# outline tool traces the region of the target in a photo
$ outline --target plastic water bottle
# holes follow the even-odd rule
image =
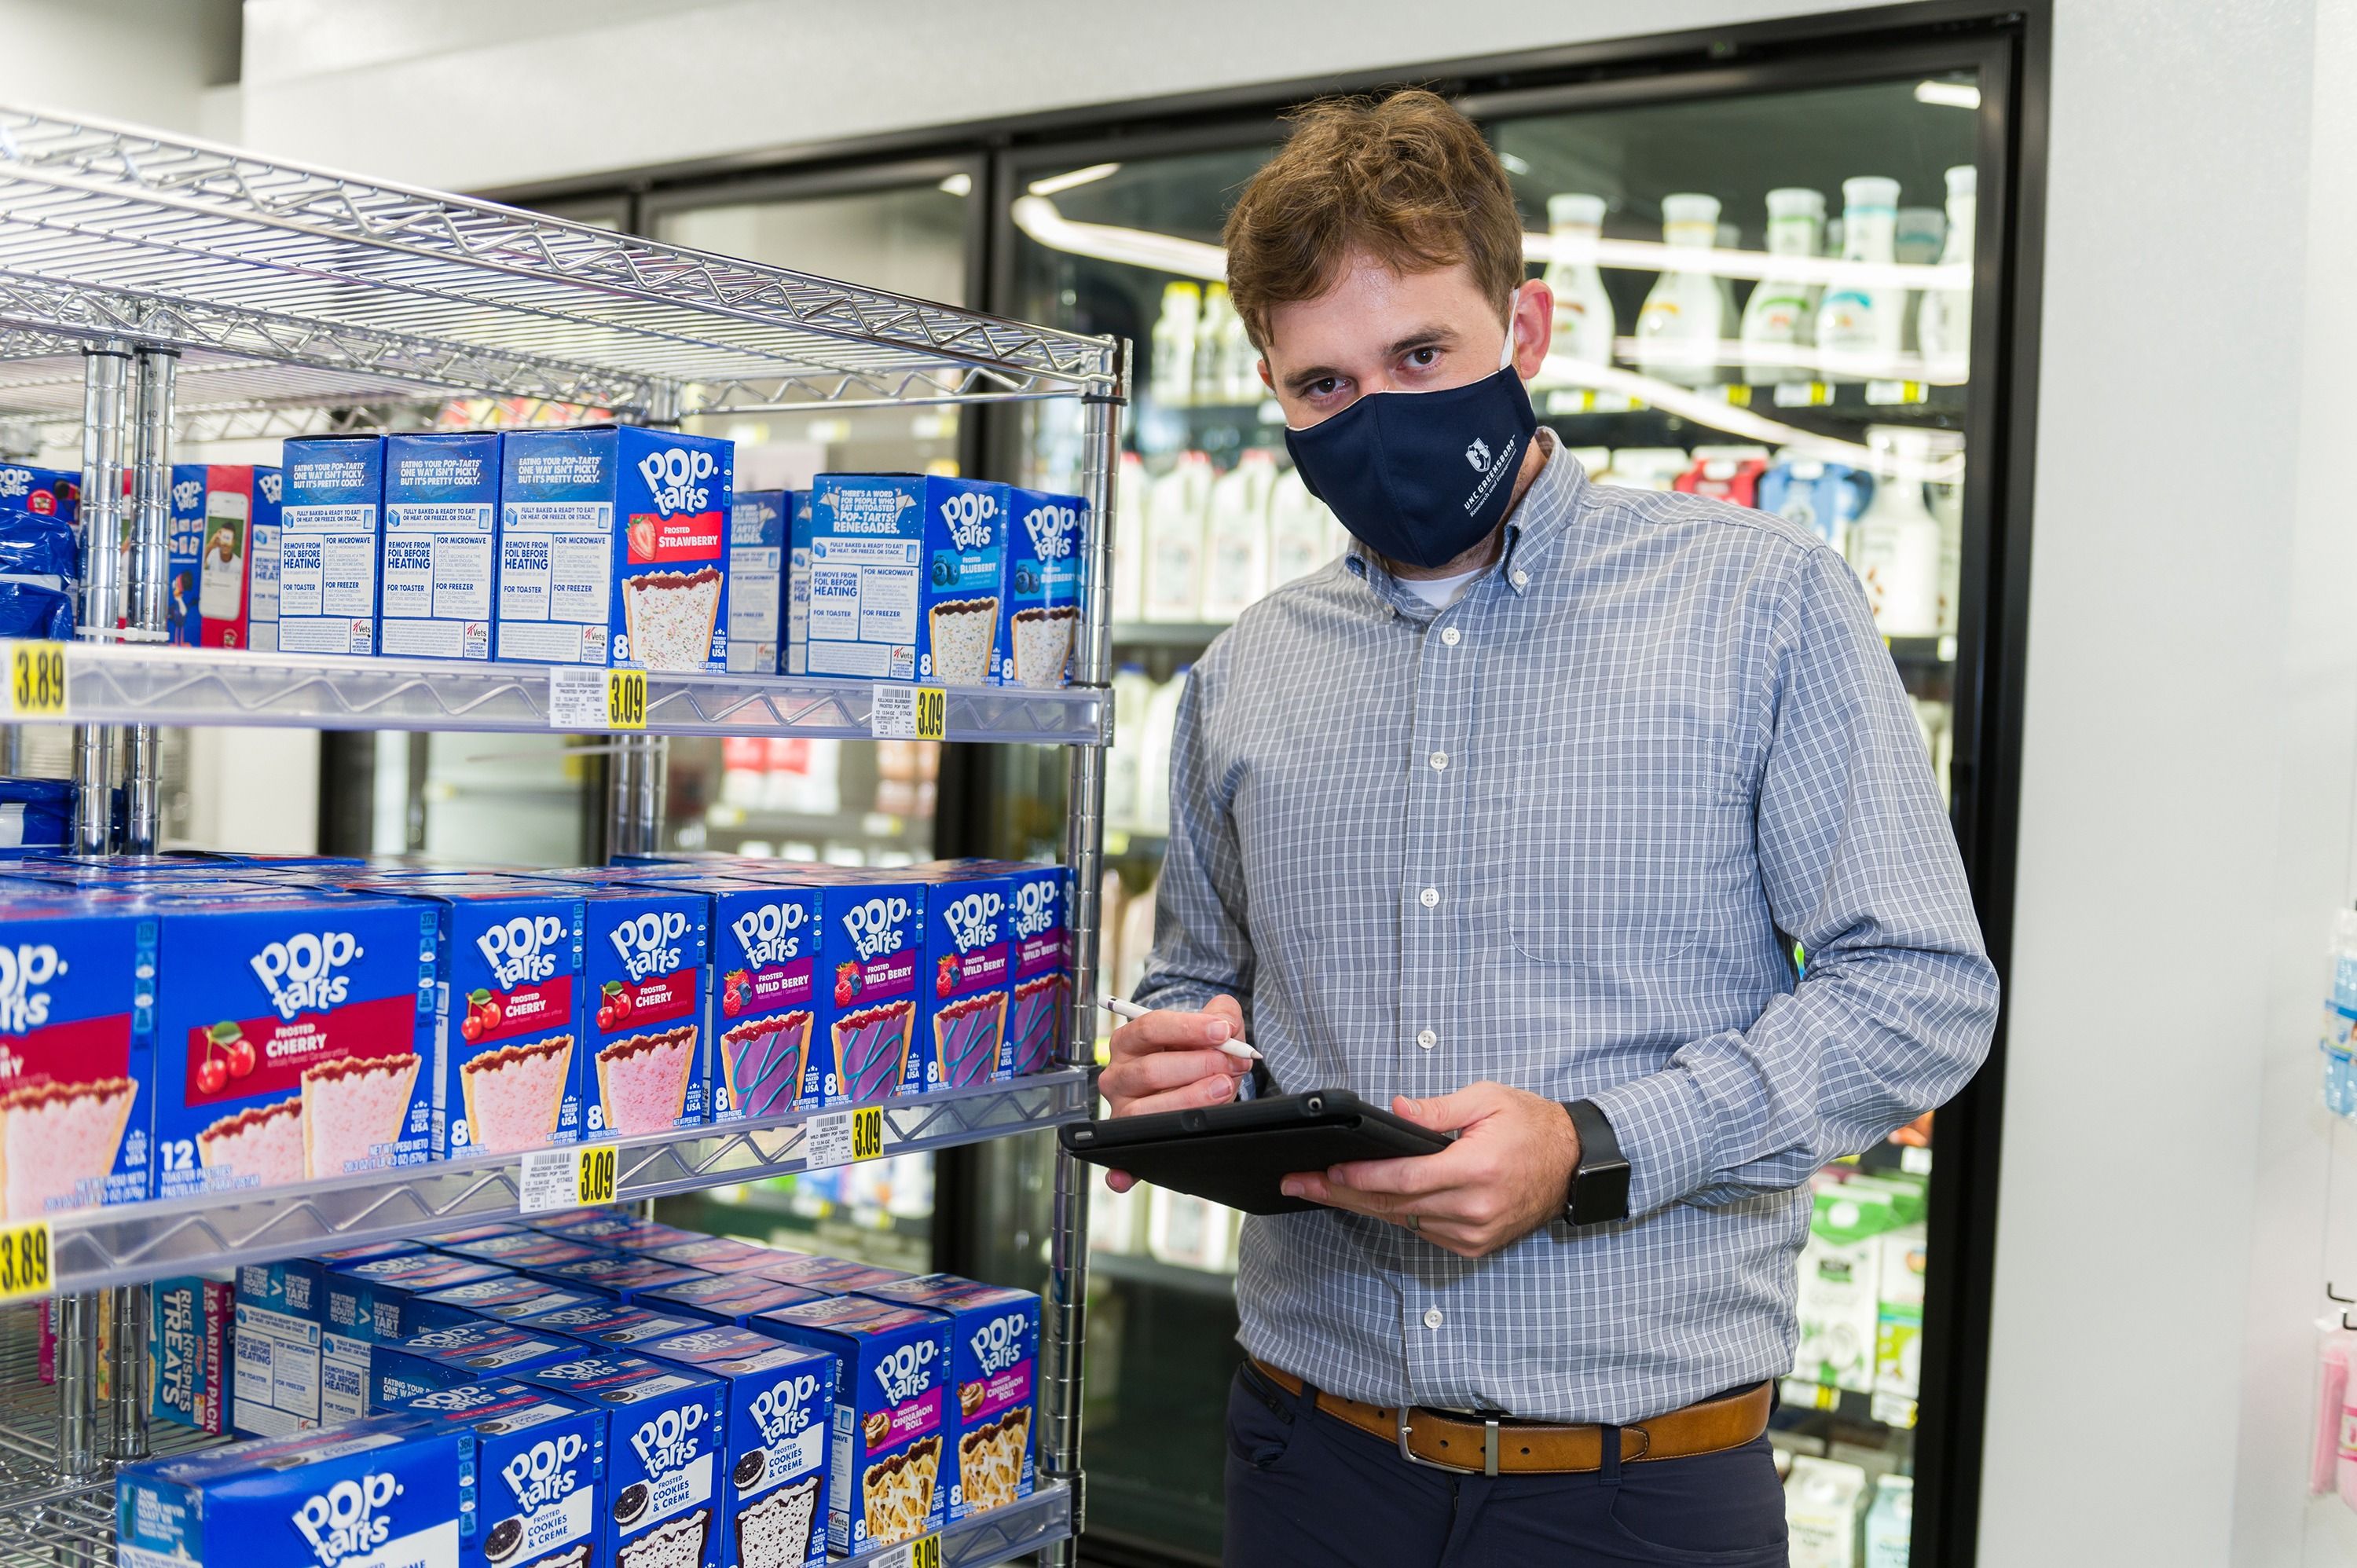
[[[2324,1057],[2324,1098],[2327,1108],[2339,1115],[2357,1118],[2357,1041],[2352,1041],[2352,1030],[2357,1030],[2357,908],[2336,914],[2332,940],[2333,971],[2332,994],[2325,1014],[2321,1047]]]

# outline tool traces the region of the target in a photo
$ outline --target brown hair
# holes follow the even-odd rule
[[[1266,347],[1272,308],[1322,295],[1351,251],[1365,251],[1395,271],[1411,274],[1464,263],[1501,316],[1525,274],[1521,220],[1503,168],[1479,130],[1465,116],[1431,91],[1407,89],[1385,98],[1329,99],[1309,104],[1293,114],[1294,128],[1285,145],[1249,182],[1227,220],[1224,231],[1231,299],[1256,345]]]

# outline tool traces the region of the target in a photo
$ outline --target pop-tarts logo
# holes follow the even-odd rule
[[[409,1406],[431,1411],[461,1413],[484,1407],[508,1397],[494,1387],[480,1385],[459,1385],[449,1389],[434,1391],[404,1402]]]
[[[802,1431],[812,1421],[819,1389],[819,1379],[812,1373],[784,1380],[760,1391],[748,1407],[767,1444],[774,1445]]]
[[[706,511],[711,505],[709,482],[716,473],[716,460],[709,450],[670,447],[647,454],[639,463],[639,468],[660,516]]]
[[[177,513],[193,514],[200,505],[203,498],[203,486],[200,480],[191,478],[175,482],[171,489],[172,507]]]
[[[631,1435],[630,1444],[650,1474],[662,1475],[678,1471],[694,1459],[699,1450],[698,1431],[705,1422],[705,1409],[700,1404],[690,1404],[664,1411],[652,1421],[641,1424]]]
[[[842,923],[861,960],[871,960],[882,953],[899,950],[906,942],[902,926],[911,913],[906,898],[876,897],[845,911]]]
[[[1078,508],[1050,504],[1035,508],[1024,515],[1023,521],[1036,555],[1042,561],[1060,560],[1074,553],[1080,517]]]
[[[565,1326],[575,1326],[597,1322],[610,1311],[610,1307],[602,1303],[554,1312],[536,1317],[535,1321]]]
[[[738,917],[730,926],[748,963],[757,966],[783,962],[800,956],[802,940],[801,929],[807,920],[808,909],[800,902],[764,904]]]
[[[410,1337],[404,1343],[404,1348],[453,1350],[470,1348],[481,1343],[482,1326],[473,1321],[446,1327],[423,1331]]]
[[[516,1498],[518,1508],[528,1514],[576,1490],[576,1470],[586,1447],[579,1434],[566,1434],[533,1444],[528,1451],[517,1454],[501,1470],[500,1475]]]
[[[667,972],[679,968],[682,956],[680,944],[685,934],[687,922],[684,913],[649,911],[608,933],[630,979],[637,983],[656,972]]]
[[[989,490],[955,492],[945,496],[938,508],[952,542],[961,550],[981,549],[993,543],[1000,508],[998,496]]]
[[[258,474],[256,481],[263,498],[272,505],[278,505],[282,499],[283,476],[278,470]]]
[[[304,1010],[328,1010],[343,1004],[349,989],[349,977],[338,972],[364,954],[355,936],[346,932],[297,933],[283,941],[272,941],[249,960],[250,966],[261,981],[282,1017],[290,1020]]]
[[[554,973],[557,961],[554,950],[568,934],[567,923],[554,915],[519,916],[488,929],[477,938],[477,945],[501,987],[545,981]]]
[[[720,1350],[730,1342],[729,1337],[717,1331],[694,1331],[674,1336],[665,1343],[665,1349],[684,1352],[692,1355]]]
[[[1004,898],[996,892],[978,891],[965,895],[951,902],[943,911],[944,921],[961,954],[998,940]]]
[[[1055,925],[1058,919],[1059,890],[1052,879],[1026,880],[1015,888],[1014,929],[1017,939],[1026,939],[1041,934]]]
[[[937,1347],[931,1338],[910,1340],[882,1359],[874,1370],[887,1400],[896,1404],[912,1399],[931,1387],[933,1380],[933,1361]]]
[[[0,946],[0,1031],[19,1035],[47,1024],[51,996],[44,988],[68,971],[69,966],[51,944],[19,943],[13,947]]]
[[[391,1520],[384,1511],[404,1488],[391,1474],[370,1472],[361,1477],[340,1481],[306,1499],[291,1519],[309,1543],[319,1563],[331,1568],[347,1557],[371,1552],[383,1545],[391,1532]]]
[[[1003,1371],[1016,1363],[1024,1349],[1025,1332],[1029,1321],[1028,1314],[1018,1312],[999,1316],[980,1326],[969,1340],[981,1371],[987,1375]]]
[[[18,499],[29,495],[33,487],[33,475],[28,469],[11,467],[0,467],[0,499]]]

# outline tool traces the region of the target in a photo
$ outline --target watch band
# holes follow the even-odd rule
[[[1627,1219],[1630,1213],[1631,1168],[1607,1116],[1589,1100],[1580,1100],[1565,1104],[1580,1144],[1578,1163],[1570,1181],[1565,1213],[1567,1223],[1581,1226]]]

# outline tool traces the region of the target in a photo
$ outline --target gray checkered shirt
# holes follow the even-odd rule
[[[1194,668],[1173,741],[1172,824],[1142,1002],[1183,1008],[1233,992],[1280,1090],[1342,1086],[1380,1105],[1491,1079],[1561,1101],[1590,1097],[1609,1117],[1632,1165],[1631,1219],[1574,1230],[1556,1220],[1489,1258],[1468,1262],[1390,1224],[1332,1210],[1246,1221],[1238,1289],[1245,1348],[1326,1390],[1372,1402],[1496,1410],[1534,1420],[1631,1422],[1790,1370],[1795,1338],[1795,1260],[1810,1223],[1809,1176],[1952,1097],[1986,1055],[1998,1002],[1953,839],[1909,702],[1846,562],[1813,535],[1777,518],[1707,499],[1593,485],[1558,448],[1510,519],[1501,560],[1437,612],[1359,551],[1251,607]],[[1807,978],[1794,982],[1792,942],[1806,949]]]

